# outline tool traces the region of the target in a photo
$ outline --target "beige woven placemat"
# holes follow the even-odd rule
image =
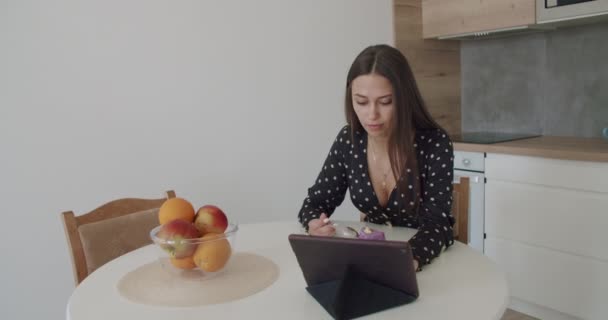
[[[178,276],[165,270],[158,261],[144,265],[130,272],[121,278],[117,285],[118,292],[125,298],[135,303],[160,306],[181,307],[190,307],[224,303],[244,298],[261,291],[273,284],[279,276],[279,267],[270,259],[252,253],[235,253],[223,272],[208,279],[183,276]]]

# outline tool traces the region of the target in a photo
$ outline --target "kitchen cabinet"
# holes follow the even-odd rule
[[[474,33],[487,33],[499,30],[523,28],[536,23],[535,8],[536,4],[534,0],[422,0],[423,38],[443,38],[454,37]]]
[[[608,248],[605,234],[608,227],[608,162],[577,161],[513,155],[488,153],[485,164],[487,182],[485,188],[485,253],[507,272],[509,285],[512,297],[521,302],[525,310],[519,310],[540,318],[565,319],[569,316],[586,319],[603,319],[608,312],[608,306],[605,302],[608,295]]]

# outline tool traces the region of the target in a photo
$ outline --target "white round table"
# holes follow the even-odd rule
[[[253,253],[270,259],[280,268],[278,280],[262,291],[245,298],[227,303],[194,307],[163,307],[133,303],[121,296],[117,289],[117,283],[127,273],[157,259],[156,249],[151,245],[144,247],[122,256],[106,264],[87,277],[73,292],[67,306],[67,320],[126,319],[166,320],[175,318],[184,320],[217,319],[244,319],[248,318],[271,319],[332,319],[329,315],[305,289],[306,284],[294,254],[288,242],[288,234],[303,232],[299,225],[293,222],[274,222],[241,225],[237,236],[236,251]],[[417,274],[420,296],[417,300],[409,304],[379,312],[365,317],[369,319],[461,319],[478,320],[500,319],[508,304],[508,293],[506,277],[491,260],[458,241]],[[407,240],[416,233],[414,229],[372,225],[372,227],[383,230],[389,240]],[[363,226],[363,222],[339,222],[344,225]]]

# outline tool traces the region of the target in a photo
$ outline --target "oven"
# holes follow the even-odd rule
[[[468,177],[470,185],[469,190],[470,197],[469,201],[468,224],[468,237],[469,241],[468,245],[473,248],[482,253],[484,252],[485,226],[485,162],[485,153],[474,152],[454,151],[454,180],[459,181],[460,177]]]

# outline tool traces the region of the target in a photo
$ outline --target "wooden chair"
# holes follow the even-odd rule
[[[80,283],[93,271],[109,261],[121,255],[150,243],[149,232],[152,228],[158,225],[158,210],[164,201],[175,196],[175,191],[166,191],[166,197],[157,199],[123,198],[106,203],[87,213],[77,216],[71,211],[63,212],[62,217],[65,232],[71,254],[74,277],[76,285]]]
[[[455,219],[455,223],[453,227],[454,235],[455,240],[468,244],[468,222],[469,200],[469,177],[460,177],[458,182],[453,183],[453,190],[452,213]]]

